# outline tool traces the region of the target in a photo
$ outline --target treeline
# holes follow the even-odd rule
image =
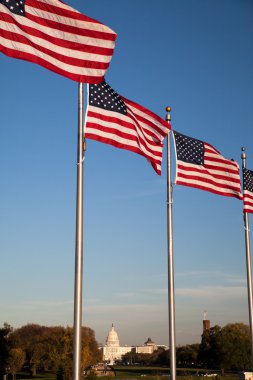
[[[23,369],[30,372],[31,376],[36,376],[37,371],[44,372],[52,371],[57,374],[57,379],[62,380],[70,380],[72,376],[73,348],[73,329],[69,327],[60,327],[62,326],[50,327],[42,326],[35,324],[28,324],[20,328],[14,329],[8,324],[4,324],[3,328],[0,328],[0,379],[2,379],[4,374],[11,373],[14,380],[17,372]],[[82,345],[81,366],[82,370],[91,365],[95,364],[101,360],[102,356],[101,352],[95,339],[95,335],[93,330],[87,327],[82,327]]]
[[[201,343],[179,346],[176,349],[176,353],[177,367],[188,367],[203,368],[220,370],[223,375],[225,371],[247,371],[252,370],[251,365],[251,347],[249,326],[241,323],[229,324],[223,327],[217,325],[203,332],[201,339]],[[157,366],[169,366],[169,351],[160,348],[151,354],[144,354],[129,352],[123,356],[123,364]]]

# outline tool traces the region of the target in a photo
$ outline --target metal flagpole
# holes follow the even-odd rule
[[[247,278],[248,297],[249,319],[250,328],[251,346],[251,359],[252,371],[253,369],[253,308],[252,287],[252,278],[251,263],[250,242],[249,232],[250,232],[249,226],[248,213],[244,211],[244,220],[245,240],[246,256]],[[241,156],[242,162],[242,169],[246,168],[246,157],[245,148],[243,147],[241,148],[242,152]]]
[[[74,300],[74,330],[73,353],[73,380],[80,380],[81,342],[82,318],[82,287],[83,265],[83,160],[85,151],[83,127],[84,123],[83,110],[83,83],[79,83],[78,92],[78,133],[77,156],[77,177],[76,200],[76,229],[75,252],[75,277]]]
[[[174,268],[173,245],[173,241],[172,218],[172,191],[171,170],[171,166],[170,131],[167,138],[167,226],[168,248],[168,298],[169,320],[169,335],[170,357],[170,380],[176,380],[176,354],[175,331],[175,312],[174,289]],[[170,116],[171,107],[166,107],[167,114],[166,115],[166,121],[171,122],[171,114]]]

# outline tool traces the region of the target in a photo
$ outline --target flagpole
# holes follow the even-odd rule
[[[249,320],[250,327],[251,347],[251,359],[252,371],[253,369],[253,308],[252,287],[252,276],[251,263],[250,242],[249,232],[250,232],[249,226],[248,213],[244,211],[244,220],[245,240],[246,256],[247,278],[248,298]],[[243,147],[241,148],[242,152],[241,156],[242,162],[242,168],[245,169],[246,167],[246,157],[245,148]]]
[[[82,288],[83,266],[83,161],[85,149],[84,145],[83,122],[83,83],[79,83],[78,92],[78,132],[77,155],[77,176],[76,199],[76,229],[75,252],[75,276],[74,299],[74,327],[73,350],[73,380],[80,380],[81,373],[80,369],[81,355],[81,341],[82,319]]]
[[[175,312],[174,289],[174,268],[173,245],[172,215],[172,192],[173,190],[171,178],[171,166],[170,131],[167,138],[167,219],[168,257],[168,300],[169,322],[169,338],[170,360],[170,380],[176,380],[176,354],[175,331]],[[166,120],[169,124],[171,120],[170,110],[171,112],[171,107],[166,107],[167,114],[166,115]]]

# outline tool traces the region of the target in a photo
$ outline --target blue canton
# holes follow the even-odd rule
[[[89,105],[100,108],[106,110],[119,113],[125,115],[127,114],[127,111],[126,106],[120,95],[111,88],[106,82],[101,82],[103,83],[89,85]]]
[[[243,168],[243,178],[244,190],[246,190],[253,193],[253,171],[249,170],[245,168]]]
[[[0,0],[0,4],[2,4],[8,8],[12,13],[22,16],[25,16],[25,0]]]
[[[188,163],[199,165],[204,165],[204,155],[205,149],[204,144],[202,141],[186,136],[174,131],[174,135],[175,139],[177,155],[177,159]]]

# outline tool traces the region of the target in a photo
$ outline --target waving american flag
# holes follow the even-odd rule
[[[29,61],[40,65],[52,71],[78,82],[95,83],[101,82],[112,58],[115,43],[116,35],[111,29],[97,21],[82,14],[59,0],[0,0],[0,51],[8,56]]]
[[[243,168],[243,185],[244,195],[243,193],[244,199],[244,212],[246,212],[253,213],[253,171],[249,170],[250,169]]]
[[[162,153],[163,147],[163,140],[168,133],[171,127],[166,121],[151,111],[136,103],[121,96],[109,86],[106,82],[94,85],[89,85],[89,101],[86,120],[85,131],[85,137],[115,146],[115,147],[128,150],[144,156],[150,163],[159,176],[161,174]]]
[[[176,176],[176,184],[178,184],[205,190],[220,195],[239,198],[242,199],[241,188],[241,184],[238,163],[233,160],[229,160],[223,157],[217,149],[205,142],[189,137],[177,132],[173,131],[175,142],[177,159]]]

